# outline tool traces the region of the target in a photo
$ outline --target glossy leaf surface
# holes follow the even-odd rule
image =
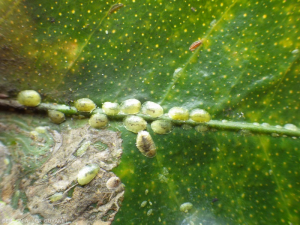
[[[19,90],[34,89],[41,93],[44,101],[69,104],[79,98],[91,98],[100,108],[103,102],[121,102],[130,98],[136,98],[142,102],[151,101],[159,103],[166,112],[172,107],[179,106],[189,109],[202,108],[208,111],[214,119],[253,123],[267,123],[274,125],[294,124],[300,128],[299,98],[299,32],[300,22],[299,1],[155,1],[122,1],[123,7],[116,8],[116,1],[7,1],[1,0],[1,18],[0,45],[2,89],[13,98]],[[110,124],[121,132],[123,143],[123,155],[121,164],[115,171],[126,186],[124,202],[113,224],[215,224],[299,224],[299,147],[299,138],[253,134],[243,131],[211,130],[202,133],[177,127],[169,134],[163,135],[155,134],[148,128],[158,149],[156,158],[150,159],[144,157],[135,147],[136,135],[126,130],[120,120]],[[191,202],[194,207],[187,213],[180,212],[179,207],[185,202]],[[202,38],[203,42],[194,52],[189,51],[190,44]],[[145,207],[140,207],[143,200],[148,202]],[[145,195],[146,188],[150,192]]]

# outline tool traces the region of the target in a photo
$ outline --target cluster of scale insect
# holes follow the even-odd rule
[[[172,107],[167,114],[164,114],[163,108],[155,102],[147,101],[142,104],[138,99],[127,99],[119,105],[118,103],[108,102],[103,103],[101,112],[95,113],[97,106],[90,98],[81,98],[75,101],[74,105],[78,112],[88,113],[94,113],[91,117],[89,121],[90,126],[94,128],[107,128],[108,120],[107,116],[114,116],[120,114],[127,115],[123,121],[126,129],[132,132],[137,133],[147,128],[147,122],[141,117],[134,114],[140,113],[153,118],[158,118],[151,123],[151,127],[154,132],[158,134],[166,134],[171,132],[173,125],[171,121],[172,120],[178,120],[185,121],[189,119],[200,123],[207,122],[211,119],[209,113],[202,109],[194,109],[190,114],[187,109],[180,107]],[[20,92],[17,99],[20,104],[30,107],[37,107],[41,102],[41,97],[39,93],[33,90],[25,90]],[[65,121],[65,114],[56,110],[48,110],[48,116],[53,123],[59,124]],[[162,116],[168,116],[170,120],[163,119]]]
[[[137,133],[146,129],[147,128],[147,124],[146,120],[136,114],[142,114],[154,118],[158,118],[151,123],[151,127],[154,132],[158,134],[166,134],[171,132],[173,125],[171,121],[174,120],[186,121],[190,119],[195,122],[204,123],[209,122],[211,118],[209,113],[202,109],[195,109],[190,112],[186,109],[182,107],[172,107],[166,115],[163,109],[158,103],[147,101],[142,104],[139,100],[135,99],[128,99],[120,104],[112,102],[107,102],[103,103],[102,108],[102,112],[94,114],[90,119],[89,123],[91,127],[98,128],[102,128],[107,126],[108,122],[107,116],[124,115],[128,115],[124,118],[123,122],[126,129],[132,132]],[[85,112],[90,112],[97,107],[93,101],[86,98],[82,98],[84,99],[79,99],[75,102],[75,106],[78,111]],[[171,120],[167,120],[162,118],[159,118],[163,116],[168,116]]]
[[[151,123],[151,128],[155,134],[166,134],[171,132],[173,125],[171,120],[167,120],[159,117],[167,116],[171,119],[185,121],[189,119],[189,118],[196,122],[208,122],[210,119],[210,115],[205,110],[199,109],[195,109],[190,114],[187,109],[180,107],[174,107],[170,109],[168,113],[164,115],[164,110],[160,105],[154,102],[147,101],[142,104],[138,99],[127,99],[119,105],[118,103],[108,102],[103,103],[101,111],[95,112],[97,107],[95,103],[90,98],[82,98],[75,101],[74,105],[77,111],[85,113],[94,113],[89,120],[89,125],[93,128],[99,129],[107,127],[108,123],[108,116],[114,116],[120,114],[126,115],[123,121],[124,127],[128,130],[134,133],[137,133],[136,146],[144,156],[151,158],[156,155],[156,147],[152,138],[149,132],[145,131],[147,127],[147,121],[140,116],[136,115],[136,114],[140,113],[153,118],[158,118]],[[18,100],[21,104],[32,107],[40,104],[41,98],[38,92],[31,90],[19,92]],[[65,116],[62,112],[54,110],[48,110],[48,116],[53,123],[59,124],[65,121]],[[81,180],[89,180],[89,178],[79,178],[77,183],[84,183],[86,182]],[[80,149],[77,154],[81,155],[84,149]],[[82,171],[91,169],[89,166]]]
[[[181,107],[174,107],[164,114],[163,108],[155,102],[147,101],[142,104],[138,99],[127,99],[120,104],[112,102],[104,102],[101,109],[97,108],[97,106],[90,98],[82,98],[75,101],[74,105],[77,111],[85,113],[93,113],[89,120],[89,125],[94,128],[98,129],[107,127],[109,121],[108,116],[125,115],[123,122],[125,128],[130,131],[137,134],[136,145],[140,152],[147,157],[151,158],[156,155],[156,147],[149,132],[145,131],[147,128],[147,121],[140,114],[150,117],[154,120],[151,124],[151,128],[155,134],[166,134],[172,131],[173,122],[178,121],[185,121],[190,120],[200,124],[195,126],[195,130],[199,132],[205,131],[209,128],[204,124],[211,120],[211,117],[209,113],[203,109],[193,109],[190,113],[188,109]],[[31,90],[24,90],[19,93],[17,98],[19,103],[25,106],[32,107],[38,106],[41,102],[41,97],[38,92]],[[54,123],[59,124],[65,121],[65,116],[62,112],[54,110],[49,110],[48,113],[50,120]],[[292,124],[287,124],[282,128],[289,130],[297,130],[298,128]],[[191,126],[186,124],[185,129],[191,129]],[[198,46],[202,43],[201,42],[194,43]]]

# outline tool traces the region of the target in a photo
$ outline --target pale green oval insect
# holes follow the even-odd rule
[[[60,200],[64,197],[64,194],[62,192],[58,192],[49,197],[49,199],[52,203]]]
[[[56,124],[59,124],[65,121],[65,114],[59,111],[53,110],[48,110],[48,115],[51,121],[52,122]]]
[[[80,170],[77,176],[77,180],[80,185],[85,185],[92,181],[98,173],[100,169],[98,165],[96,164],[89,164],[91,165],[87,165]]]
[[[180,127],[182,127],[182,129],[186,130],[190,130],[194,128],[190,125],[188,124],[184,124]]]
[[[145,207],[147,205],[147,201],[143,201],[141,204],[141,207]]]
[[[147,122],[142,118],[138,116],[127,116],[124,120],[124,125],[126,129],[132,132],[137,133],[140,131],[145,130],[147,126]]]
[[[41,134],[43,134],[47,132],[47,127],[39,126],[40,127],[36,127],[35,130],[36,131]]]
[[[204,122],[208,122],[212,119],[211,118],[210,114],[206,111],[202,109],[195,109],[191,111],[190,116],[190,117],[193,121],[202,123]]]
[[[75,156],[79,156],[78,157],[84,154],[92,143],[91,141],[84,141],[81,145],[77,150],[75,153]]]
[[[163,109],[159,104],[149,101],[145,101],[147,102],[144,102],[142,106],[141,111],[143,114],[148,115],[154,118],[159,117],[163,115]]]
[[[38,132],[34,130],[35,131],[31,131],[30,134],[30,138],[33,140],[38,141],[40,137],[39,138],[39,133]]]
[[[89,125],[94,128],[102,128],[106,127],[108,123],[108,119],[106,115],[105,114],[95,113],[97,114],[93,114],[90,118],[89,121]]]
[[[121,105],[121,111],[126,114],[135,114],[139,112],[141,107],[141,102],[139,100],[135,99],[127,99],[129,100],[125,100]]]
[[[41,98],[40,94],[36,91],[32,90],[25,90],[18,93],[17,99],[19,103],[25,106],[33,107],[38,106],[41,102]]]
[[[296,126],[293,124],[285,124],[283,127],[284,129],[296,131],[298,130],[297,126]]]
[[[184,121],[189,119],[189,113],[187,109],[180,107],[174,107],[170,109],[168,113],[169,117],[174,120],[180,120]]]
[[[193,204],[189,202],[187,202],[180,205],[180,211],[187,213],[189,210],[193,208]]]
[[[147,216],[149,216],[153,214],[153,209],[149,209],[147,212]]]
[[[166,134],[170,132],[171,132],[172,128],[172,122],[167,120],[156,120],[151,123],[151,127],[154,132],[158,134]]]
[[[152,138],[148,131],[140,131],[137,136],[136,143],[137,148],[139,149],[141,153],[147,157],[152,158],[156,155],[156,147]]]
[[[87,98],[81,98],[76,101],[74,105],[75,105],[76,109],[81,112],[89,112],[93,111],[96,107],[96,105],[91,99]]]
[[[204,132],[208,130],[208,127],[204,125],[197,125],[196,127],[195,125],[195,130],[198,132]]]
[[[102,106],[102,108],[103,112],[107,115],[117,115],[120,111],[120,107],[118,103],[106,102],[104,102]]]
[[[111,177],[111,178],[107,180],[106,185],[107,188],[110,189],[114,189],[116,188],[120,185],[121,181],[119,177]]]

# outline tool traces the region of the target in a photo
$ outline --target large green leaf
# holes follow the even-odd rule
[[[20,1],[2,1],[0,25],[2,90],[13,98],[18,90],[35,89],[41,93],[45,102],[70,104],[78,98],[89,97],[99,106],[106,101],[120,102],[129,98],[136,98],[143,102],[148,100],[160,103],[166,111],[175,106],[183,106],[189,109],[203,108],[210,112],[214,120],[210,125],[220,122],[217,128],[201,133],[178,126],[169,135],[156,135],[148,128],[158,148],[158,155],[152,159],[145,158],[135,147],[136,135],[126,130],[117,117],[111,126],[121,131],[123,142],[123,153],[121,165],[114,171],[126,186],[124,202],[115,219],[114,224],[198,224],[299,224],[299,212],[299,138],[245,132],[249,123],[267,123],[274,125],[293,124],[300,127],[299,100],[299,32],[300,20],[299,1],[153,1],[123,1],[124,6],[114,10],[118,3],[114,1]],[[185,202],[191,202],[194,207],[187,213],[181,212],[178,207]],[[237,121],[237,129],[233,131],[227,129],[222,120]],[[203,39],[203,44],[193,52],[189,51],[189,46],[198,39]],[[141,207],[142,201],[147,201],[147,206]],[[148,217],[147,213],[151,208],[154,212]],[[269,129],[268,124],[264,124],[261,128]]]

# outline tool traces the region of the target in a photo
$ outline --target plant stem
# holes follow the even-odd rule
[[[147,115],[141,114],[135,114],[141,117],[148,121],[152,121],[160,119],[172,121],[173,124],[179,126],[186,124],[192,126],[196,126],[200,125],[205,126],[212,129],[227,130],[241,131],[266,134],[271,134],[274,136],[285,135],[287,136],[300,137],[300,129],[287,129],[283,127],[279,126],[273,126],[266,124],[258,124],[243,122],[236,122],[221,120],[223,121],[213,120],[206,123],[201,123],[195,122],[191,120],[183,121],[179,121],[173,120],[166,115],[166,114],[158,118],[154,118]],[[103,113],[102,109],[96,108],[93,112],[89,113],[82,113],[77,111],[75,107],[71,106],[49,103],[42,103],[36,107],[28,107],[21,105],[16,101],[12,100],[6,100],[0,99],[0,105],[1,109],[9,110],[14,109],[24,111],[28,111],[46,112],[49,110],[56,110],[64,113],[68,116],[77,115],[82,115],[87,117],[93,114],[98,113]],[[109,119],[114,120],[123,120],[128,114],[119,114],[114,116],[108,116]]]

